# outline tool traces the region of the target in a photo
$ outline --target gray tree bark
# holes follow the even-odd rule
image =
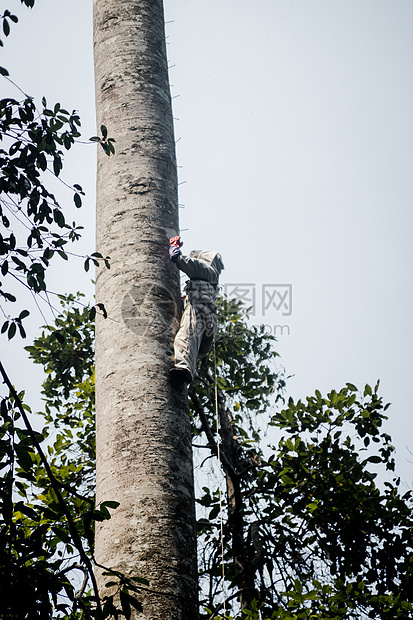
[[[143,612],[135,617],[144,620],[193,620],[197,618],[196,540],[190,421],[185,388],[175,388],[169,382],[168,371],[172,363],[173,341],[180,315],[179,277],[176,268],[168,261],[168,238],[179,233],[175,149],[166,53],[162,0],[94,0],[94,33],[97,121],[107,126],[109,135],[115,139],[116,155],[109,158],[102,152],[98,157],[97,220],[97,250],[110,258],[111,269],[99,268],[96,279],[96,301],[105,305],[109,318],[97,317],[96,332],[97,502],[115,500],[121,503],[110,519],[98,525],[96,535],[96,559],[99,564],[148,579],[150,592],[142,592]],[[106,578],[99,575],[100,585],[103,589]]]

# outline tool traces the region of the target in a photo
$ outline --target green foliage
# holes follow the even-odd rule
[[[81,228],[74,222],[68,223],[55,195],[48,190],[44,182],[46,171],[59,178],[63,165],[63,152],[70,149],[79,136],[80,118],[74,111],[70,114],[57,102],[52,109],[47,107],[46,100],[42,99],[42,109],[38,110],[32,98],[26,97],[22,102],[9,98],[0,101],[0,140],[4,146],[0,150],[0,267],[2,278],[0,285],[0,307],[6,318],[0,330],[11,339],[18,329],[21,336],[26,337],[22,322],[29,314],[29,310],[24,310],[14,317],[6,315],[5,305],[9,302],[16,302],[16,296],[6,288],[6,281],[19,282],[34,293],[40,295],[46,293],[46,271],[55,256],[68,261],[67,244],[79,240]],[[72,187],[74,204],[79,209],[82,205],[83,189],[75,183]],[[108,268],[108,259],[95,252],[85,259],[85,269],[88,270],[90,261],[97,265],[102,258]]]
[[[57,103],[52,110],[47,108],[45,99],[42,103],[43,108],[39,111],[30,97],[20,102],[11,98],[0,100],[0,138],[3,146],[0,150],[0,216],[2,228],[0,235],[0,249],[1,271],[4,281],[17,280],[37,294],[46,291],[45,273],[53,257],[59,256],[67,261],[66,244],[70,241],[76,241],[80,235],[80,229],[75,222],[67,223],[62,210],[55,197],[46,187],[43,181],[43,172],[50,171],[58,178],[63,165],[63,149],[70,149],[76,137],[80,136],[78,129],[80,121],[76,113],[70,114]],[[16,302],[15,296],[0,283],[0,298],[7,302]],[[8,329],[3,324],[3,332],[7,329],[9,338],[13,337],[12,326],[17,324],[23,336],[21,328],[22,314],[18,318],[9,322]],[[84,193],[78,184],[73,189],[75,197],[81,207],[80,195]]]
[[[9,36],[10,32],[10,22],[14,23],[18,23],[18,19],[16,15],[10,13],[10,11],[6,9],[1,17],[2,21],[2,29],[3,33],[6,37]],[[0,40],[0,48],[4,45],[2,40]]]
[[[340,392],[331,391],[325,399],[318,391],[304,403],[290,401],[287,408],[272,417],[272,424],[287,431],[288,436],[280,439],[276,453],[267,462],[259,482],[261,502],[263,538],[273,540],[273,547],[266,545],[265,554],[284,558],[279,563],[284,569],[283,579],[287,585],[288,607],[304,607],[309,614],[322,613],[324,617],[355,618],[366,617],[398,618],[412,609],[413,553],[411,534],[413,523],[411,513],[412,504],[411,491],[400,495],[398,478],[383,483],[382,488],[375,484],[376,473],[372,466],[381,465],[388,471],[394,471],[394,449],[386,432],[380,432],[387,408],[377,394],[378,384],[373,391],[368,385],[361,396],[354,386],[348,383]],[[372,454],[370,440],[376,448]],[[297,599],[297,582],[301,589]]]
[[[51,261],[58,257],[68,261],[68,244],[79,240],[82,228],[74,221],[68,220],[67,205],[62,206],[49,188],[50,175],[60,180],[62,184],[71,189],[75,208],[82,207],[83,188],[78,184],[68,185],[61,180],[65,152],[70,150],[80,135],[80,119],[76,111],[69,112],[58,103],[48,107],[45,97],[37,106],[32,97],[25,95],[20,101],[12,97],[6,97],[0,100],[0,303],[0,309],[5,318],[0,331],[12,339],[17,333],[25,337],[23,321],[29,314],[29,310],[23,309],[13,313],[8,312],[9,304],[17,301],[14,288],[10,285],[17,282],[47,302],[46,288],[46,273]],[[106,127],[102,126],[102,136],[90,140],[100,143],[107,155],[114,153],[113,139],[108,137]],[[3,34],[7,37],[10,33],[10,23],[17,23],[19,18],[6,9],[1,16]],[[109,268],[108,258],[95,252],[85,258],[84,265],[86,272],[91,262],[97,266],[102,259]],[[0,75],[14,91],[18,88],[9,80],[7,68],[0,67]],[[20,0],[26,7],[34,7],[34,0]]]
[[[241,435],[245,435],[245,442],[253,442],[261,436],[257,428],[257,415],[264,413],[273,402],[274,394],[276,403],[282,400],[282,395],[285,384],[283,373],[277,370],[275,361],[278,356],[273,347],[275,338],[266,334],[263,326],[259,328],[248,326],[245,314],[242,310],[240,304],[233,300],[221,298],[218,301],[218,315],[219,329],[215,344],[215,359],[212,355],[201,364],[196,392],[198,398],[210,415],[215,415],[215,403],[211,395],[211,384],[214,384],[215,371],[217,375],[217,385],[220,392],[232,406],[233,414],[233,426]]]
[[[93,564],[94,522],[110,518],[110,511],[118,505],[109,501],[95,507],[94,490],[94,423],[93,320],[97,308],[79,309],[73,306],[74,296],[69,296],[62,304],[67,314],[52,327],[46,327],[41,337],[29,349],[36,362],[46,364],[49,377],[44,386],[46,406],[42,433],[33,430],[29,408],[23,402],[24,393],[17,394],[1,362],[0,373],[6,389],[0,398],[0,565],[0,613],[2,618],[83,618],[130,617],[130,606],[140,607],[133,593],[139,589],[136,582],[106,568],[117,588],[101,602],[98,596]],[[81,227],[67,221],[67,205],[63,208],[49,188],[50,175],[71,189],[75,207],[80,209],[84,193],[80,184],[69,186],[61,180],[64,153],[69,150],[80,136],[80,119],[76,112],[69,113],[58,103],[49,108],[44,97],[38,107],[31,97],[23,93],[23,98],[5,97],[0,102],[0,308],[4,318],[0,331],[11,340],[18,332],[23,339],[26,335],[23,322],[30,313],[26,308],[10,315],[9,305],[18,302],[12,283],[17,282],[48,304],[46,272],[55,256],[68,261],[67,243],[79,240]],[[7,37],[19,18],[6,9],[0,17],[3,34]],[[113,140],[102,125],[102,137],[91,139],[101,144],[107,155],[114,154]],[[108,259],[95,252],[84,258],[86,271],[101,260],[109,267]],[[0,76],[15,90],[20,90],[10,79],[6,68],[0,66]],[[26,7],[34,7],[34,0],[20,0]],[[113,601],[120,595],[122,612]],[[104,305],[98,304],[99,310],[105,315]]]
[[[2,569],[1,590],[2,610],[6,617],[17,617],[50,618],[53,609],[57,612],[67,612],[68,600],[74,600],[75,592],[68,575],[70,567],[88,573],[84,561],[84,548],[78,543],[82,537],[91,544],[93,540],[94,505],[78,494],[74,495],[68,490],[67,483],[78,471],[73,463],[59,472],[54,463],[47,464],[42,446],[45,439],[45,433],[34,432],[24,412],[31,413],[22,403],[23,394],[17,395],[10,387],[10,395],[1,401],[1,455],[0,465],[3,471],[0,496],[1,502],[0,508],[1,516],[0,536],[2,540],[0,548]]]
[[[2,21],[2,30],[5,37],[9,36],[11,28],[10,26],[10,22],[14,23],[14,24],[18,23],[18,17],[10,12],[8,9],[5,9],[3,13],[0,17]],[[22,4],[29,8],[33,8],[34,4],[35,4],[35,0],[20,0]],[[7,70],[0,66],[0,75],[8,75]],[[4,46],[3,40],[0,40],[0,47]]]
[[[81,488],[92,499],[94,495],[95,463],[95,431],[94,410],[95,400],[94,377],[94,322],[90,317],[90,307],[78,305],[83,295],[60,297],[62,314],[57,316],[53,325],[44,326],[41,334],[32,345],[25,348],[35,363],[43,365],[47,377],[43,383],[42,393],[45,404],[45,409],[42,415],[45,423],[44,432],[50,438],[48,444],[49,460],[71,486],[72,490]],[[73,463],[82,464],[74,468]],[[49,442],[53,436],[53,443]]]
[[[90,141],[99,143],[102,147],[106,155],[109,156],[115,154],[115,150],[114,146],[115,140],[112,138],[108,138],[108,133],[107,129],[105,125],[101,125],[101,136],[94,136],[90,138]]]
[[[215,352],[218,377],[218,414],[220,425],[220,458],[226,484],[223,515],[225,587],[222,580],[220,527],[221,509],[217,478],[214,485],[210,476],[199,497],[200,574],[207,611],[203,617],[212,619],[222,613],[222,592],[226,592],[228,617],[271,619],[326,618],[330,619],[405,618],[413,616],[413,544],[411,536],[413,525],[411,491],[401,492],[399,479],[391,477],[395,468],[394,451],[390,437],[382,428],[388,406],[378,394],[378,384],[373,388],[367,385],[361,393],[350,382],[340,391],[333,390],[325,397],[318,391],[304,402],[290,400],[278,409],[285,384],[283,376],[274,366],[273,340],[255,328],[250,328],[237,303],[225,301],[220,306],[221,329]],[[199,383],[190,392],[193,413],[198,440],[205,439],[213,454],[217,454],[215,427],[214,360],[213,355],[201,369]],[[270,413],[270,432],[279,436],[278,443],[263,450],[262,433],[257,414]],[[386,479],[377,485],[376,478],[380,468]]]
[[[0,593],[3,613],[20,618],[130,618],[132,608],[141,609],[137,594],[148,582],[138,577],[129,578],[107,567],[101,567],[111,586],[111,593],[98,600],[94,576],[94,523],[110,518],[110,511],[117,508],[118,502],[106,501],[95,507],[94,486],[95,469],[94,380],[93,360],[94,354],[93,323],[88,307],[78,308],[80,296],[61,298],[62,314],[57,317],[53,326],[45,326],[42,333],[27,350],[35,362],[44,365],[47,376],[42,391],[45,404],[42,433],[34,431],[28,417],[30,410],[23,403],[23,395],[15,393],[1,365],[0,371],[11,392],[1,402],[0,447],[0,464],[3,474],[0,484],[0,564],[1,568]],[[18,595],[24,590],[25,596]]]
[[[412,493],[401,493],[399,479],[392,479],[395,463],[390,437],[382,429],[387,410],[376,388],[366,386],[361,394],[352,383],[325,396],[318,391],[304,402],[283,401],[284,376],[277,366],[272,337],[249,325],[238,303],[222,299],[219,304],[220,330],[213,355],[200,366],[198,379],[190,391],[195,442],[216,456],[215,367],[219,388],[217,392],[221,462],[226,486],[220,499],[218,478],[206,477],[199,498],[199,566],[204,618],[283,620],[321,618],[331,620],[353,620],[367,618],[399,619],[413,616]],[[105,570],[114,593],[103,600],[100,613],[89,585],[77,586],[72,574],[89,575],[71,527],[73,523],[86,556],[93,562],[93,523],[110,517],[113,502],[94,508],[94,420],[93,323],[89,308],[79,308],[79,297],[61,298],[62,313],[27,349],[34,360],[44,366],[47,376],[42,389],[45,405],[43,430],[34,437],[47,448],[49,466],[64,503],[60,503],[45,465],[26,426],[20,424],[21,414],[12,395],[2,401],[1,464],[4,474],[1,487],[3,552],[2,562],[11,578],[6,583],[9,594],[24,586],[30,602],[46,618],[61,611],[62,617],[129,617],[133,609],[140,610],[139,594],[148,584],[140,578],[130,579],[115,571]],[[275,445],[263,449],[261,422],[264,412],[278,438]],[[223,524],[226,612],[224,617],[221,557],[221,515]],[[380,485],[376,483],[379,467],[389,475]]]

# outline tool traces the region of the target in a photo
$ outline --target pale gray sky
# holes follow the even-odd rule
[[[286,327],[277,347],[288,373],[295,376],[288,381],[288,393],[300,398],[319,390],[340,389],[348,380],[361,387],[380,378],[384,400],[392,402],[387,429],[395,439],[402,478],[412,484],[413,421],[411,399],[413,330],[411,320],[412,287],[413,107],[412,67],[413,63],[413,2],[406,0],[165,0],[169,56],[180,178],[181,225],[186,249],[211,247],[222,252],[226,268],[221,282],[256,285],[256,322]],[[21,17],[1,53],[13,79],[28,93],[81,111],[85,139],[95,133],[92,43],[91,0],[38,0],[33,11],[23,10],[18,0],[9,0],[7,6]],[[68,159],[64,178],[84,185],[88,195],[82,216],[88,231],[83,249],[93,246],[95,147],[80,145]],[[292,315],[283,315],[274,308],[263,315],[261,297],[263,284],[292,284]],[[89,284],[79,265],[73,274],[55,272],[54,283],[75,289]]]

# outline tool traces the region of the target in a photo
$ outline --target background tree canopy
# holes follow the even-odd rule
[[[215,367],[213,355],[203,365],[190,394],[195,450],[201,454],[197,473],[201,490],[198,495],[199,560],[202,618],[228,617],[277,618],[406,618],[412,614],[412,493],[401,493],[398,479],[390,478],[394,469],[394,450],[389,436],[381,430],[386,408],[375,387],[366,386],[361,393],[352,383],[323,397],[318,391],[304,402],[283,401],[285,375],[275,367],[274,340],[249,324],[237,301],[220,301],[220,331],[216,343],[216,358],[220,461],[223,477],[209,470],[209,463],[218,453],[216,426]],[[43,365],[48,376],[43,385],[44,431],[35,435],[40,445],[47,445],[48,462],[66,506],[62,508],[41,458],[20,423],[21,417],[13,396],[2,400],[3,488],[2,492],[4,552],[3,566],[12,577],[7,586],[11,610],[16,603],[16,593],[24,584],[32,610],[37,607],[44,617],[87,617],[96,613],[89,586],[74,579],[74,572],[86,572],[76,539],[80,538],[86,554],[93,562],[93,521],[108,518],[116,502],[94,508],[93,325],[87,308],[79,310],[74,296],[62,300],[62,314],[26,349],[35,362]],[[143,574],[128,582],[116,574],[124,605],[117,613],[112,599],[103,608],[103,617],[123,613],[127,618],[131,604],[139,607],[139,589],[147,587]],[[262,428],[268,422],[279,438],[275,445],[266,446]],[[375,483],[379,471],[390,473],[380,484]]]
[[[55,195],[48,189],[51,175],[67,185],[61,178],[64,153],[70,150],[76,139],[80,138],[80,119],[75,110],[70,113],[57,103],[49,108],[44,97],[39,108],[33,98],[27,95],[9,79],[7,68],[0,67],[0,78],[9,85],[10,90],[18,93],[22,98],[7,97],[0,100],[0,223],[0,259],[1,263],[0,298],[0,310],[4,317],[0,333],[7,333],[9,339],[13,338],[18,329],[23,338],[26,336],[22,321],[30,314],[28,309],[9,310],[11,302],[19,304],[15,292],[16,282],[49,305],[49,300],[46,282],[46,272],[52,260],[57,256],[68,261],[67,243],[79,240],[81,228],[74,221],[67,223],[63,209]],[[108,155],[114,152],[113,139],[108,138],[106,127],[102,127],[102,137],[94,136],[91,140],[100,143]],[[3,33],[7,37],[10,33],[10,24],[17,23],[18,18],[6,9],[2,16]],[[71,186],[74,204],[79,209],[82,205],[83,188],[76,183]],[[91,260],[98,265],[99,254],[94,252],[89,256],[84,257],[84,266],[87,271]],[[34,0],[20,0],[28,7],[34,7]],[[13,293],[9,290],[13,282]]]
[[[1,519],[0,525],[1,551],[1,610],[3,618],[45,618],[64,611],[69,599],[71,608],[84,605],[76,596],[67,574],[74,568],[85,575],[83,591],[89,578],[94,586],[95,599],[92,604],[98,617],[103,617],[101,603],[96,599],[93,566],[87,546],[93,539],[93,523],[95,519],[109,518],[108,507],[104,505],[96,509],[93,502],[80,493],[81,488],[71,490],[68,485],[75,475],[76,466],[60,452],[62,460],[56,465],[52,457],[53,448],[50,444],[44,450],[40,444],[48,436],[34,430],[29,417],[30,409],[23,402],[23,393],[17,394],[2,362],[0,367],[4,388],[1,399],[0,460],[2,472],[0,484]],[[28,308],[21,308],[17,283],[31,292],[36,304],[41,300],[50,306],[46,277],[47,269],[55,256],[68,260],[67,243],[79,240],[80,229],[75,222],[68,224],[62,207],[49,188],[50,175],[59,180],[65,154],[79,137],[80,119],[76,112],[69,113],[58,103],[49,108],[44,97],[40,107],[10,79],[6,68],[0,67],[0,79],[23,98],[5,97],[0,102],[0,309],[4,317],[0,332],[11,340],[18,332],[23,339],[26,335],[22,321],[30,314]],[[3,34],[6,38],[19,18],[6,9],[1,17]],[[102,126],[102,136],[90,139],[100,143],[108,155],[114,152],[113,141]],[[83,191],[79,184],[71,186],[75,207],[81,208]],[[99,253],[84,257],[84,268],[88,270],[90,261],[98,265]],[[65,553],[72,556],[75,547],[81,562],[68,565]],[[56,445],[64,450],[65,443],[59,435]],[[35,0],[21,0],[24,5],[31,8]],[[53,338],[63,340],[57,325]],[[10,309],[10,304],[17,304],[17,312]],[[87,311],[93,318],[95,311],[93,307]],[[58,481],[55,475],[57,466],[59,470]]]

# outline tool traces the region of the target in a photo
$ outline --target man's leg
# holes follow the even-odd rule
[[[174,369],[170,370],[172,374],[177,380],[181,379],[189,383],[193,378],[196,371],[199,349],[202,338],[202,330],[193,307],[188,302],[183,314],[179,330],[175,338],[174,345],[175,360]]]
[[[212,347],[213,342],[216,335],[218,326],[218,322],[217,315],[215,309],[212,310],[205,305],[204,318],[203,316],[204,324],[204,330],[200,344],[199,348],[198,357],[201,358],[206,356],[210,351]]]

